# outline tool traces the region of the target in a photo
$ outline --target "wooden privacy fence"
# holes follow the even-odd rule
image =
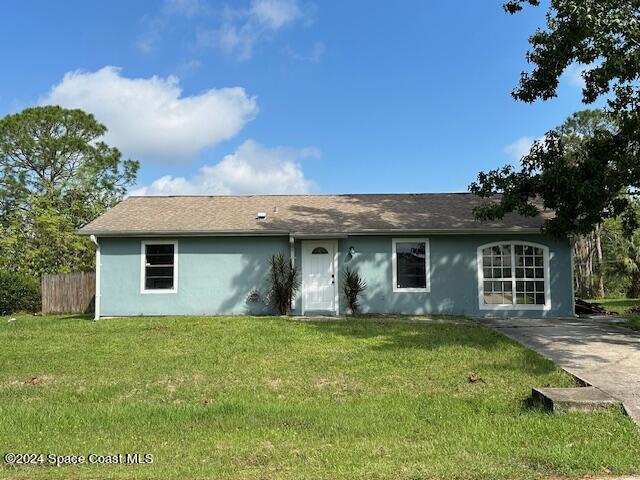
[[[70,313],[88,313],[93,312],[94,308],[95,292],[95,273],[90,272],[86,273],[44,274],[42,278],[42,314]]]

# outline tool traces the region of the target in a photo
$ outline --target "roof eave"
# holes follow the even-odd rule
[[[200,231],[196,230],[192,231],[184,231],[180,230],[172,231],[118,231],[90,230],[80,229],[77,233],[82,236],[89,236],[94,235],[97,237],[138,237],[161,236],[257,236],[289,235],[289,231],[277,231],[273,230],[255,231],[214,231],[206,230]]]
[[[479,234],[483,235],[507,233],[516,234],[540,234],[542,230],[538,227],[493,227],[489,228],[464,229],[394,229],[372,230],[346,231],[300,232],[280,230],[256,230],[242,231],[238,230],[226,231],[201,230],[187,231],[182,230],[170,231],[120,231],[88,230],[82,229],[77,232],[81,236],[112,237],[140,237],[215,236],[290,236],[297,238],[321,238],[372,235],[392,235],[396,234],[409,235],[426,235]]]

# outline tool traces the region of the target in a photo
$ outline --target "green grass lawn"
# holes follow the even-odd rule
[[[624,326],[636,330],[640,330],[640,314],[636,313],[627,313],[625,312],[627,308],[640,305],[640,299],[625,299],[627,298],[619,299],[610,298],[608,299],[596,299],[595,301],[602,304],[608,311],[614,312],[627,320]]]
[[[595,413],[547,414],[527,401],[532,386],[573,386],[572,380],[552,363],[489,330],[476,325],[386,323],[382,320],[306,323],[284,318],[139,318],[93,321],[77,318],[24,316],[11,323],[0,317],[0,453],[21,452],[66,455],[153,453],[152,465],[112,465],[0,467],[0,477],[39,479],[48,478],[269,479],[421,479],[425,478],[502,479],[640,473],[640,431],[616,409]],[[469,382],[472,373],[481,380]]]

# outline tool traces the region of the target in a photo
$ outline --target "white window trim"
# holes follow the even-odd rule
[[[289,239],[290,247],[290,260],[291,264],[295,266],[295,241],[294,237],[290,235]],[[297,292],[295,296],[294,294],[291,299],[291,304],[290,306],[291,310],[295,310],[296,306],[296,298]]]
[[[430,292],[430,250],[429,239],[425,238],[392,238],[392,263],[393,285],[393,292],[397,292],[400,293],[405,292],[409,293]],[[396,243],[405,243],[406,242],[421,242],[425,243],[425,288],[399,288],[397,280],[397,264]]]
[[[177,293],[178,287],[178,240],[150,240],[141,242],[141,254],[140,285],[140,294],[173,294]],[[174,280],[172,289],[145,289],[146,245],[165,245],[171,243],[174,247]]]
[[[548,247],[538,243],[516,240],[505,240],[484,244],[478,247],[477,252],[477,257],[478,299],[480,310],[527,310],[546,311],[551,309],[550,269],[549,264],[550,255]],[[515,282],[520,280],[515,278],[515,245],[533,246],[542,249],[543,253],[544,283],[545,281],[545,305],[516,304],[516,294]],[[511,245],[511,263],[512,273],[511,277],[513,297],[513,304],[484,304],[484,274],[482,264],[483,256],[482,251],[487,248],[500,245],[507,245]],[[526,282],[526,279],[521,280]]]

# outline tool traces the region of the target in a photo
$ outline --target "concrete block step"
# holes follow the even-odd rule
[[[621,404],[616,400],[596,387],[588,386],[587,387],[565,388],[532,388],[532,395],[533,399],[538,401],[544,405],[546,409],[554,412],[563,411],[591,411]]]

